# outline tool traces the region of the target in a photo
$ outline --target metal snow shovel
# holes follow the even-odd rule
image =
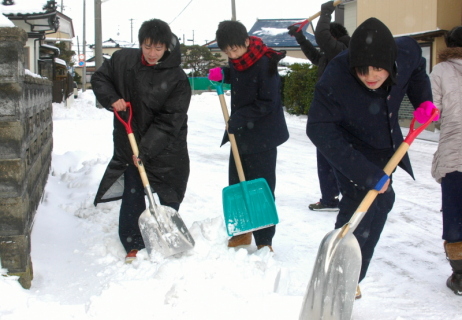
[[[311,16],[305,20],[304,21],[292,24],[291,26],[297,25],[300,27],[297,29],[297,33],[298,32],[307,24],[311,22],[315,19],[321,15],[321,11],[320,11],[315,14]],[[333,2],[333,6],[335,7],[345,1],[343,0],[337,0]]]
[[[329,232],[321,241],[310,281],[307,288],[299,318],[301,320],[350,320],[362,261],[360,248],[357,240],[353,233],[378,194],[377,190],[370,190],[365,197],[349,221],[342,227]],[[432,110],[431,118],[414,131],[415,118],[411,121],[409,133],[406,138],[396,151],[385,167],[384,172],[390,176],[408,150],[413,140],[438,116],[439,112],[436,108]]]
[[[234,159],[239,177],[240,183],[225,187],[222,192],[224,216],[227,232],[229,236],[241,234],[271,226],[277,224],[279,221],[274,199],[266,180],[262,178],[247,181],[246,182],[234,134],[228,133]],[[220,101],[225,122],[227,124],[229,119],[229,115],[224,96],[223,87],[223,83],[211,82],[215,85]]]
[[[149,203],[149,208],[144,211],[139,218],[138,222],[144,243],[149,255],[154,251],[159,252],[166,257],[192,249],[195,244],[195,242],[184,223],[178,212],[169,206],[158,205],[155,201],[143,163],[139,160],[138,168],[141,178]],[[129,111],[129,119],[126,123],[114,109],[114,112],[119,121],[125,126],[133,153],[137,158],[139,154],[138,147],[131,126],[131,121],[133,112],[131,104],[127,102],[127,108]]]

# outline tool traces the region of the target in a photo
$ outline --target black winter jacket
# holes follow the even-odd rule
[[[93,90],[99,102],[107,109],[112,112],[111,104],[121,98],[132,104],[133,108],[132,128],[139,147],[140,157],[144,164],[151,185],[158,194],[167,202],[175,202],[180,203],[183,199],[189,175],[189,159],[187,145],[187,113],[191,97],[191,89],[186,75],[180,67],[181,59],[179,41],[174,37],[174,43],[155,66],[148,66],[141,64],[142,49],[123,49],[114,53],[110,60],[105,61],[92,77],[91,82]],[[119,184],[127,165],[133,163],[132,157],[133,153],[128,140],[126,129],[114,115],[114,129],[113,133],[114,153],[100,184],[95,200],[95,204],[120,199],[123,191],[123,184]]]
[[[346,35],[336,40],[331,34],[330,31],[331,14],[322,14],[316,26],[315,34],[315,38],[320,50],[318,51],[304,36],[296,38],[296,39],[305,55],[314,65],[318,66],[317,77],[320,78],[324,71],[329,61],[331,60],[341,52],[348,48],[350,36]]]
[[[350,71],[348,54],[348,50],[344,51],[331,61],[316,86],[314,97],[308,114],[307,135],[320,151],[338,172],[360,188],[373,189],[385,173],[383,169],[394,152],[404,140],[398,120],[398,115],[401,103],[406,93],[415,109],[424,101],[432,101],[432,96],[429,79],[425,69],[425,60],[422,56],[421,48],[416,41],[409,37],[401,37],[395,39],[398,49],[397,62],[397,84],[386,89],[370,90]],[[399,165],[413,177],[412,169],[407,153]]]
[[[229,68],[226,73],[225,82],[231,83],[231,112],[230,119],[228,123],[228,130],[235,135],[237,146],[241,154],[252,154],[270,150],[278,146],[288,140],[289,136],[281,101],[281,81],[278,73],[270,74],[270,58],[263,56],[253,65],[246,70],[242,71],[238,71],[234,69],[231,63]],[[228,134],[225,132],[222,143],[222,145],[228,141]]]

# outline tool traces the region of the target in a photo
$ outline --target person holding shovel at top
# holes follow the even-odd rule
[[[218,46],[229,58],[229,67],[223,67],[224,82],[231,84],[231,113],[223,139],[222,145],[229,141],[228,132],[235,135],[236,140],[245,176],[247,180],[262,178],[266,180],[274,197],[276,182],[276,171],[277,147],[289,139],[289,135],[284,116],[281,99],[281,82],[277,67],[280,60],[285,57],[285,52],[278,52],[266,46],[259,37],[249,36],[244,25],[237,21],[221,21],[215,34]],[[275,225],[253,232],[257,248],[269,247],[272,252],[272,241],[275,234]],[[228,247],[234,247],[251,244],[252,239],[252,231],[229,238]],[[232,153],[229,158],[229,186],[240,182]],[[217,74],[221,77],[222,72],[213,72],[216,68],[209,73],[209,80],[221,81],[221,78],[211,77],[210,75]]]
[[[93,90],[99,102],[111,112],[116,111],[124,117],[127,102],[131,103],[133,110],[132,129],[139,147],[139,158],[144,165],[150,184],[158,195],[160,203],[178,210],[184,196],[189,176],[189,160],[187,144],[187,113],[191,97],[191,90],[188,78],[180,66],[181,62],[180,42],[171,31],[167,23],[157,18],[143,22],[138,34],[140,49],[124,49],[117,51],[96,71],[91,80]],[[113,133],[114,153],[101,181],[94,203],[98,203],[122,199],[119,218],[119,237],[127,253],[126,263],[134,260],[138,251],[145,248],[138,222],[141,213],[146,209],[145,192],[137,166],[137,159],[133,159],[133,152],[127,137],[127,132],[123,124],[114,117],[114,128]]]
[[[432,100],[432,93],[421,48],[417,42],[409,37],[400,37],[395,39],[386,25],[376,18],[369,18],[358,26],[352,35],[349,48],[330,61],[316,86],[314,97],[308,114],[307,135],[319,150],[333,166],[342,193],[335,228],[340,228],[348,222],[369,190],[376,189],[379,193],[354,232],[361,250],[362,262],[359,278],[359,282],[364,279],[389,213],[393,206],[396,197],[392,187],[392,177],[385,174],[384,167],[403,141],[403,137],[398,120],[399,108],[406,93],[414,108],[420,110]],[[406,153],[399,165],[413,177],[410,159]],[[355,298],[361,298],[361,293],[358,286]]]
[[[315,30],[315,35],[316,41],[320,49],[319,51],[309,42],[296,24],[289,27],[289,34],[294,37],[305,55],[314,65],[318,66],[317,76],[319,80],[329,61],[333,59],[339,53],[348,48],[350,37],[345,27],[336,22],[331,22],[332,14],[335,10],[334,1],[327,1],[321,5],[321,14]],[[319,184],[320,185],[321,197],[318,202],[309,204],[309,209],[315,211],[330,211],[334,212],[338,211],[339,195],[340,192],[333,168],[318,149],[316,154],[317,160],[317,168]]]

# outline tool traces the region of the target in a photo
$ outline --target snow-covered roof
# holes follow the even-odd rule
[[[249,36],[256,36],[262,39],[266,45],[273,48],[290,47],[294,47],[298,48],[300,47],[295,38],[289,35],[287,27],[295,23],[303,22],[305,19],[301,18],[299,19],[258,19],[251,29],[248,32]],[[312,28],[311,23],[302,29],[304,35],[313,45],[317,47],[314,35],[306,30],[310,27]],[[210,48],[218,48],[218,44],[214,43],[208,46]]]
[[[38,14],[42,14],[46,12],[43,8],[47,4],[48,0],[15,0],[13,5],[0,5],[0,11],[4,14],[23,15]]]
[[[67,66],[65,61],[59,58],[54,58],[55,63],[60,64],[64,66]]]
[[[132,47],[136,46],[136,43],[132,43],[127,41],[121,40],[117,40],[110,38],[109,39],[103,42],[102,43],[102,47],[105,48],[132,48]],[[90,48],[94,48],[95,45],[90,45]]]

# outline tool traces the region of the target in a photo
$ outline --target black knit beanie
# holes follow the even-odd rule
[[[351,37],[349,48],[349,60],[351,72],[356,75],[355,67],[368,67],[370,66],[384,69],[389,72],[389,77],[384,83],[384,85],[390,85],[395,84],[396,72],[396,67],[395,62],[397,55],[397,47],[392,34],[386,25],[376,18],[369,18],[360,25],[356,29]]]

